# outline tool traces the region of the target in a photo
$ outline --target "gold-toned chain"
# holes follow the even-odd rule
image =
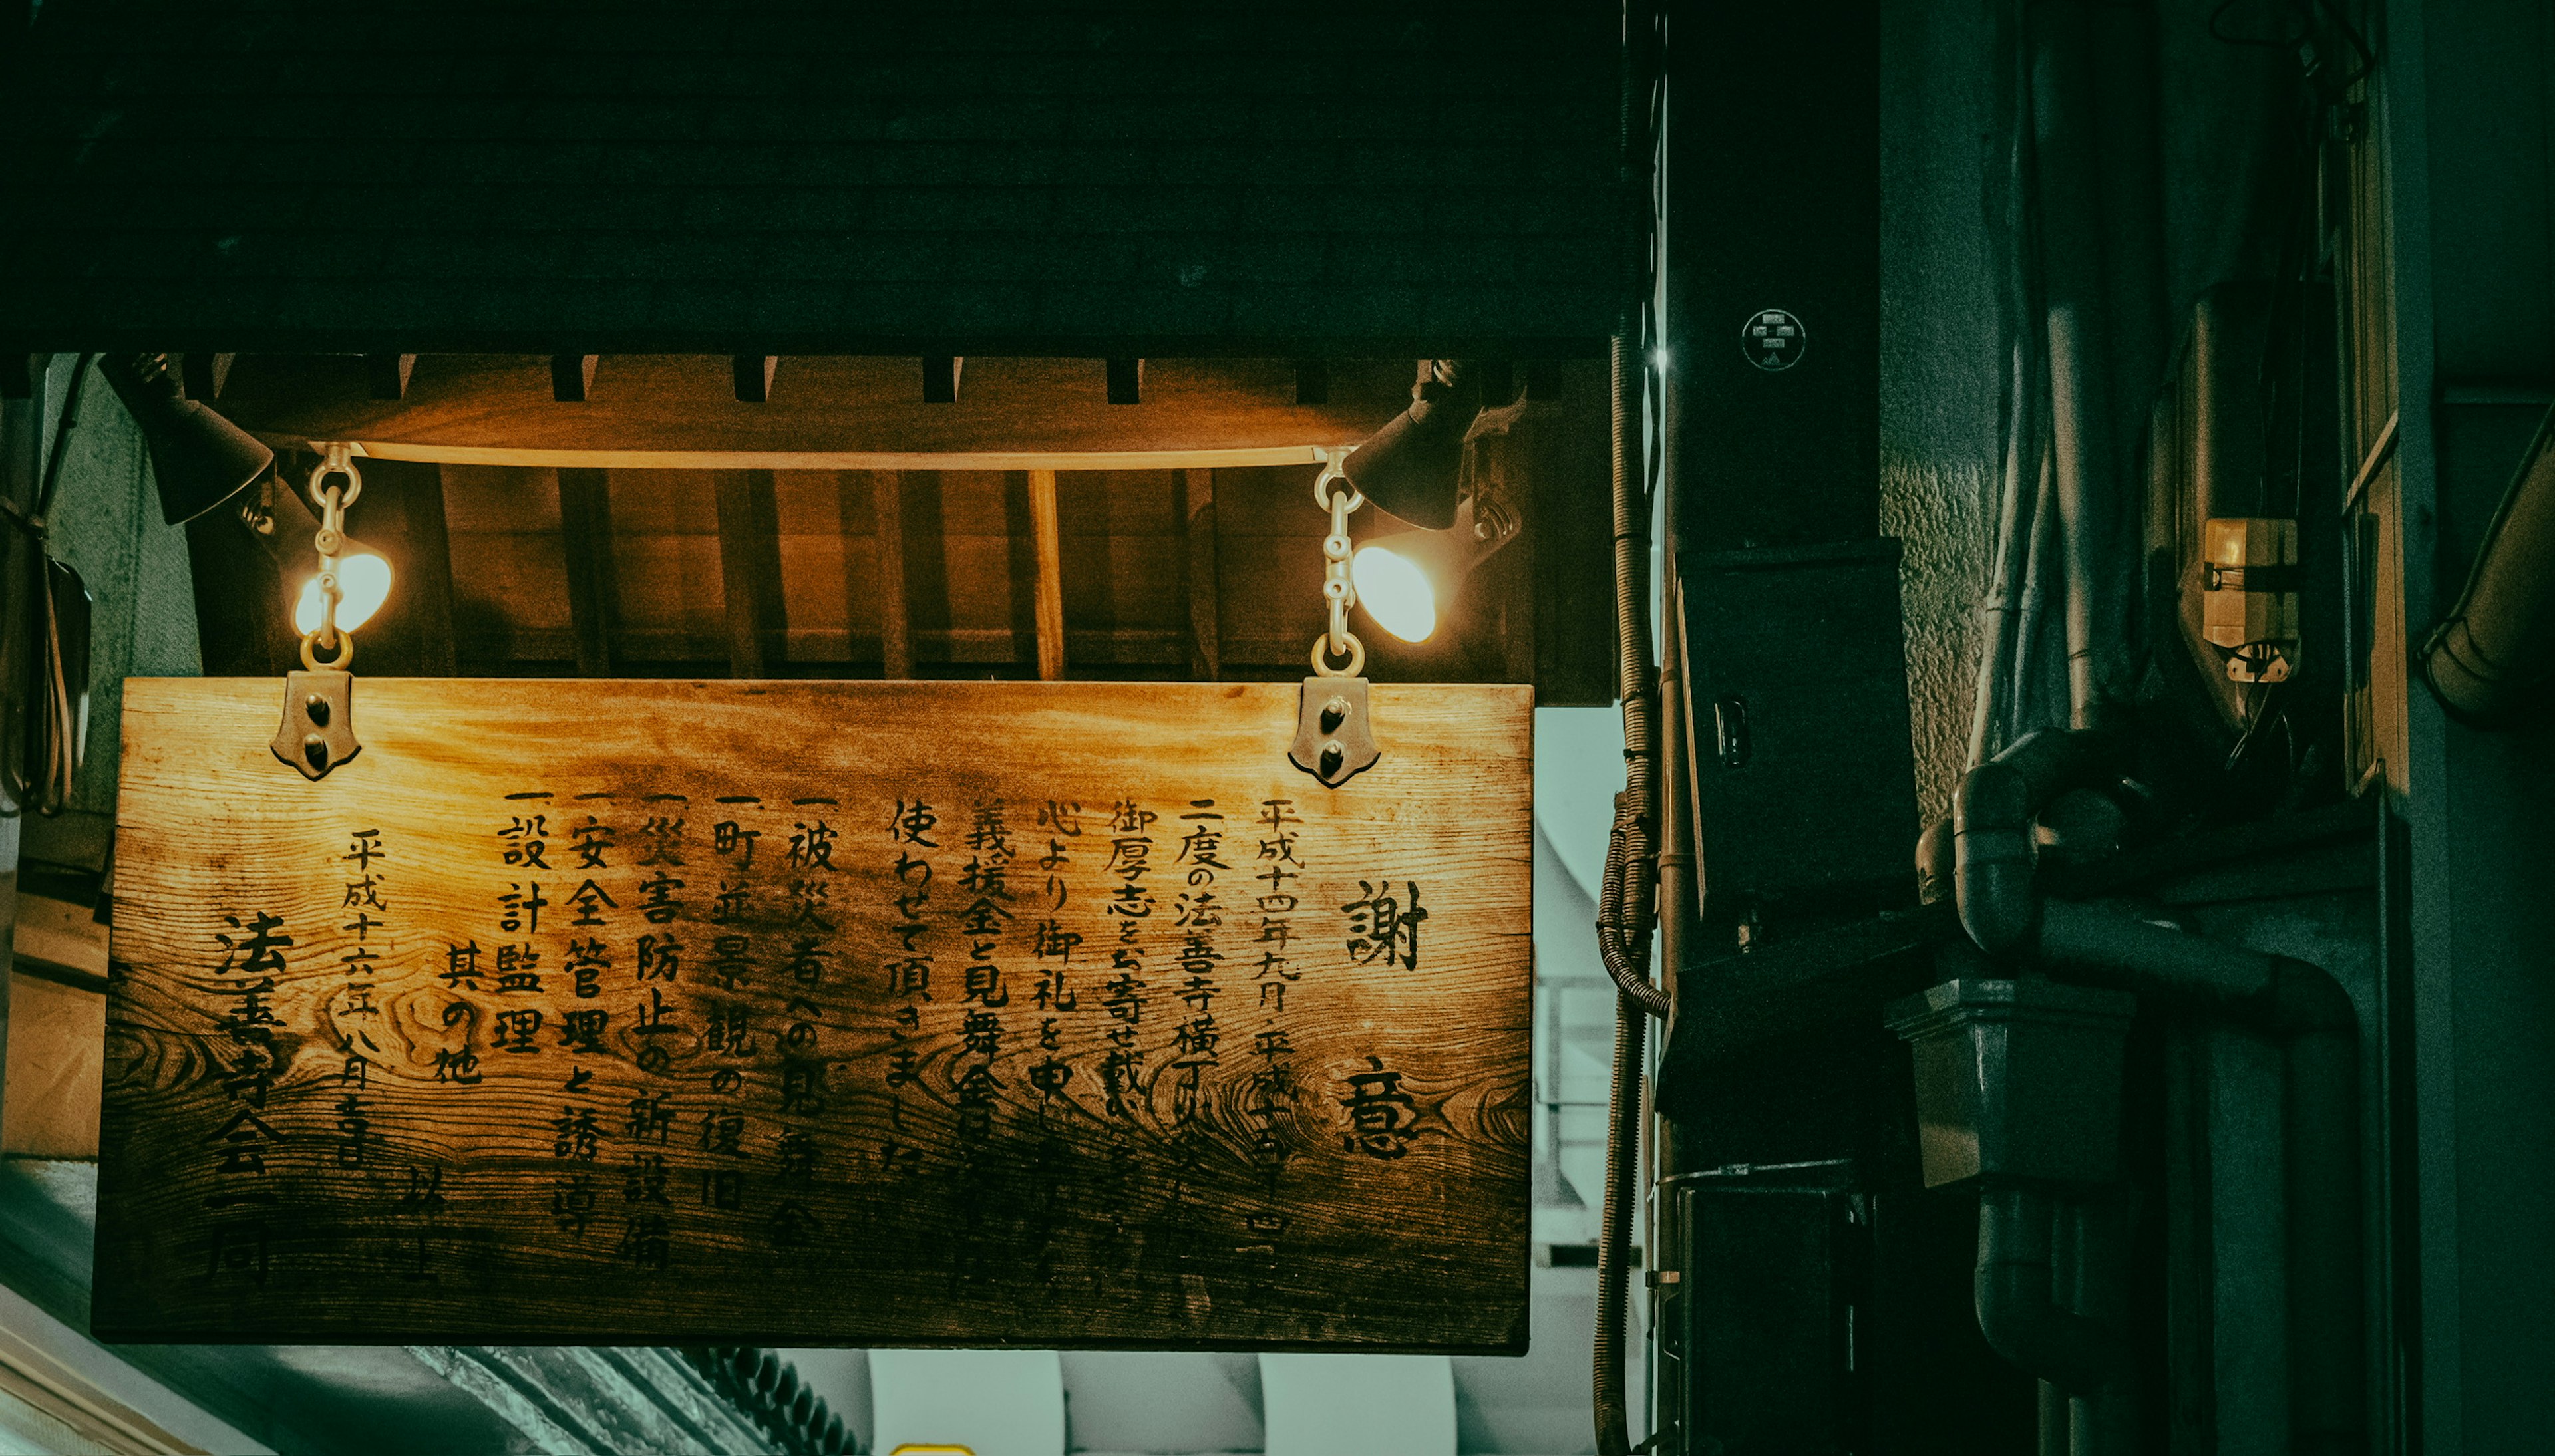
[[[307,493],[321,520],[313,542],[319,559],[320,623],[315,631],[304,634],[300,651],[306,669],[323,670],[315,650],[323,648],[336,655],[326,667],[340,671],[350,667],[354,652],[353,630],[338,628],[335,615],[343,593],[338,575],[339,555],[345,544],[343,513],[361,496],[362,480],[344,443],[330,443],[308,478]],[[332,474],[345,476],[344,487],[322,484]]]
[[[1357,600],[1350,569],[1351,544],[1347,526],[1351,514],[1364,504],[1364,497],[1342,471],[1339,454],[1326,454],[1324,468],[1313,484],[1315,502],[1330,514],[1330,529],[1324,540],[1325,577],[1321,590],[1329,609],[1329,630],[1315,639],[1309,659],[1316,676],[1351,677],[1363,675],[1365,652],[1362,642],[1347,627],[1347,613]],[[1336,656],[1349,659],[1345,667],[1331,667],[1328,660]]]

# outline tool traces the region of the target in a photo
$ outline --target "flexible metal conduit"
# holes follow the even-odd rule
[[[1596,930],[1602,957],[1620,992],[1609,1102],[1609,1132],[1599,1249],[1599,1284],[1593,1346],[1593,1400],[1598,1447],[1603,1456],[1627,1456],[1632,1448],[1625,1381],[1630,1226],[1637,1195],[1641,1073],[1647,1018],[1668,1013],[1668,996],[1649,976],[1648,964],[1656,870],[1657,751],[1645,585],[1648,544],[1646,504],[1635,468],[1628,391],[1631,341],[1620,334],[1610,344],[1611,424],[1619,689],[1626,731],[1627,789],[1618,798]]]

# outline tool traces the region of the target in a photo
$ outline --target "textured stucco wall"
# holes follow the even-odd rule
[[[1881,528],[1904,542],[1902,593],[1919,806],[1928,820],[1946,813],[1964,764],[1977,667],[1978,607],[1985,590],[1995,518],[2002,336],[1988,180],[1999,166],[1990,61],[1996,48],[1987,4],[1892,0],[1884,6],[1883,54]]]

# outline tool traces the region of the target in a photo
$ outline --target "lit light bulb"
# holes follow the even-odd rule
[[[1351,573],[1359,601],[1378,624],[1397,637],[1412,643],[1427,641],[1436,626],[1435,592],[1427,575],[1417,564],[1382,546],[1368,546],[1358,550],[1352,558]]]
[[[339,601],[336,614],[336,627],[349,631],[361,627],[386,601],[392,585],[392,569],[385,558],[366,552],[342,555],[338,562]],[[306,580],[295,606],[296,629],[304,636],[319,631],[323,605],[319,577],[315,574]]]

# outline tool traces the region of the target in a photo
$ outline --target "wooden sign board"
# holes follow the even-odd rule
[[[1375,685],[1381,763],[1334,791],[1288,764],[1299,691],[1293,684],[356,680],[360,756],[315,784],[273,757],[280,681],[136,678],[126,688],[93,1329],[113,1341],[1272,1347],[1522,1352],[1526,1336],[1531,709],[1526,687]]]

